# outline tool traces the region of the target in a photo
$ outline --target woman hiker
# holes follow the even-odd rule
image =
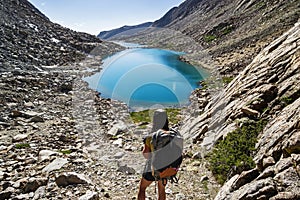
[[[152,149],[150,142],[151,144],[151,135],[143,139],[144,145],[143,151],[143,155],[147,160],[145,166],[140,183],[139,188],[138,196],[138,200],[145,200],[146,196],[145,194],[146,190],[146,189],[155,179],[152,174],[151,165],[151,147]],[[153,118],[153,122],[152,133],[157,131],[161,129],[165,131],[169,131],[168,123],[168,119],[166,111],[162,109],[159,109],[154,112]],[[158,200],[164,200],[166,199],[165,186],[162,181],[163,180],[158,180]]]

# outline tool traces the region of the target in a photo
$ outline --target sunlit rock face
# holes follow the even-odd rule
[[[299,130],[300,118],[300,89],[299,85],[300,75],[300,23],[296,23],[294,27],[273,42],[260,53],[225,89],[216,102],[208,106],[206,112],[198,117],[193,119],[187,119],[187,122],[182,131],[188,136],[194,135],[194,139],[203,142],[199,143],[206,149],[211,148],[216,141],[224,137],[231,131],[238,127],[238,122],[243,119],[254,120],[265,119],[268,123],[258,137],[254,159],[256,164],[256,168],[249,171],[245,171],[232,177],[223,187],[215,199],[299,199],[299,186],[300,180],[299,175],[300,151],[299,147],[300,141],[300,134]],[[191,127],[206,127],[205,131],[196,128],[191,131]],[[215,118],[214,114],[222,112],[220,116]]]

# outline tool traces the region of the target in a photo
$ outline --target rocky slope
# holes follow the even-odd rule
[[[95,36],[84,33],[76,32],[63,27],[58,24],[53,23],[44,15],[26,0],[13,0],[9,1],[5,0],[0,0],[0,32],[2,36],[0,39],[0,70],[27,69],[36,70],[42,66],[63,65],[69,64],[83,59],[97,46],[101,45],[102,41]],[[107,48],[103,45],[102,49],[109,54],[109,50],[114,48]]]
[[[138,25],[132,26],[124,26],[120,28],[115,29],[107,31],[103,31],[99,33],[97,37],[104,40],[107,39],[117,36],[123,35],[130,35],[135,34],[139,32],[144,30],[152,25],[152,22],[147,22]]]
[[[118,39],[155,46],[163,48],[168,48],[186,52],[190,54],[197,53],[200,51],[205,52],[205,57],[214,61],[208,67],[214,68],[217,67],[222,75],[230,76],[232,77],[238,74],[240,70],[250,63],[259,52],[271,42],[293,26],[299,18],[300,10],[300,2],[297,0],[283,0],[273,1],[265,0],[261,1],[257,0],[246,1],[242,0],[187,0],[178,7],[173,8],[160,19],[153,23],[152,27],[145,32],[133,35],[133,37],[115,37],[114,40]],[[188,60],[195,61],[201,59],[201,55],[195,55]],[[193,41],[191,46],[191,43],[184,44],[184,40]]]
[[[39,22],[49,24],[49,31],[55,31],[53,24],[27,2],[14,0],[15,1],[1,1],[1,10],[11,12],[1,12],[8,26],[1,26],[2,30],[12,32],[16,26],[19,32],[6,35],[3,40],[8,45],[1,48],[3,69],[35,69],[35,71],[14,70],[0,72],[0,174],[0,199],[136,199],[136,195],[142,167],[144,161],[141,154],[142,138],[150,129],[148,124],[145,129],[130,122],[127,109],[122,103],[99,97],[99,94],[89,89],[82,77],[92,73],[91,70],[98,69],[102,58],[110,51],[114,51],[116,46],[102,43],[100,47],[93,49],[90,54],[97,56],[88,56],[80,63],[52,68],[41,67],[47,60],[43,50],[30,46],[35,37],[49,46],[48,51],[56,55],[51,49],[59,45],[81,54],[84,50],[81,42],[76,41],[66,44],[55,40],[56,45],[49,43],[48,37],[33,32],[30,23],[24,28],[26,32],[33,34],[33,40],[30,36],[24,38],[25,48],[12,41],[20,41],[20,21],[24,15],[41,29]],[[224,90],[219,92],[222,87],[212,79],[207,89],[195,91],[196,103],[192,105],[180,127],[181,133],[186,135],[185,158],[181,168],[179,184],[167,184],[167,198],[172,199],[293,199],[299,199],[299,131],[299,104],[300,26],[298,22],[294,27],[269,45],[246,67]],[[249,171],[235,171],[221,189],[207,169],[207,163],[204,157],[208,149],[213,148],[213,144],[224,137],[246,120],[258,121],[262,119],[268,122],[264,129],[260,134],[254,158],[257,167]],[[166,45],[172,43],[171,47],[190,48],[191,51],[199,51],[198,46],[194,44],[197,38],[193,36],[165,37],[165,42],[159,38],[155,41],[156,32],[146,38],[154,44]],[[298,7],[292,7],[300,1],[276,1],[276,5],[266,1],[260,1],[271,5],[262,5],[262,10],[273,13],[272,9],[282,8],[287,15],[278,16],[283,22],[277,26],[283,28],[280,32],[291,26],[287,19],[297,12]],[[235,1],[237,10],[244,8],[245,13],[259,5],[257,0],[251,1]],[[36,63],[26,57],[23,61],[17,58],[21,54],[25,56],[33,54],[42,56]],[[234,4],[228,4],[218,7],[220,1],[210,1],[217,4],[208,10],[220,9],[224,11]],[[153,184],[146,192],[151,199],[155,199],[155,188]],[[224,48],[216,40],[207,43],[207,49],[213,49],[213,43],[218,44],[215,48]],[[57,55],[57,62],[68,63],[74,60]],[[194,13],[201,13],[201,6],[194,6],[195,9],[183,16],[187,17]],[[76,32],[64,32],[54,36],[56,39]],[[239,55],[232,54],[232,63],[238,63]],[[228,45],[225,49],[229,52],[236,51],[235,46]],[[271,31],[269,41],[279,33]],[[253,38],[266,31],[262,28]],[[209,1],[187,1],[188,2],[209,3]],[[165,35],[170,34],[170,29],[164,29]],[[17,15],[7,15],[17,9]],[[9,52],[15,52],[15,56],[11,58]],[[220,58],[222,64],[229,61]],[[93,39],[88,39],[88,48]],[[49,64],[56,63],[50,58]],[[79,47],[71,46],[75,42]],[[17,49],[25,53],[18,54]],[[178,21],[170,26],[181,23]],[[214,96],[209,100],[208,95]]]
[[[213,91],[196,91],[196,104],[202,108],[196,109],[192,106],[190,113],[194,113],[194,117],[189,116],[183,122],[182,132],[202,148],[199,152],[204,157],[208,150],[212,149],[214,144],[242,125],[246,121],[255,121],[266,120],[267,124],[260,135],[256,146],[257,150],[254,156],[256,167],[249,171],[238,170],[231,173],[227,181],[218,194],[214,199],[299,199],[299,149],[299,28],[299,1],[227,1],[222,1],[187,1],[177,8],[172,9],[167,15],[155,23],[160,28],[152,28],[131,38],[127,37],[119,38],[128,41],[188,52],[193,56],[187,57],[190,62],[197,60],[206,67],[219,70],[212,72],[212,77],[216,75],[216,79],[208,80],[208,87]],[[224,76],[237,77],[223,90],[218,81],[218,73]],[[213,98],[207,101],[209,92]]]
[[[294,27],[273,42],[260,53],[225,89],[218,97],[207,106],[205,112],[201,115],[195,118],[190,118],[186,119],[182,132],[188,136],[192,135],[194,142],[198,141],[204,151],[211,148],[216,141],[223,138],[230,132],[236,129],[243,122],[250,120],[258,121],[264,119],[268,122],[259,137],[254,158],[257,167],[249,171],[237,172],[229,179],[219,192],[215,199],[270,199],[274,200],[283,199],[299,199],[300,177],[300,129],[299,125],[300,121],[300,87],[299,83],[300,75],[300,23],[298,22]]]
[[[144,162],[141,154],[142,136],[148,133],[150,128],[142,129],[130,123],[129,113],[124,104],[108,99],[101,98],[98,93],[89,89],[87,84],[81,78],[99,69],[102,58],[113,51],[120,50],[118,46],[102,42],[89,35],[72,31],[52,23],[28,2],[15,0],[13,1],[1,1],[1,31],[5,34],[1,41],[0,104],[0,199],[135,199],[137,192],[140,175]],[[180,184],[168,184],[167,192],[169,198],[211,199],[216,195],[219,185],[214,182],[206,181],[211,176],[210,172],[201,167],[204,163],[199,162],[195,147],[188,145],[180,180]],[[155,197],[154,184],[148,190],[149,196]],[[84,57],[81,62],[71,63],[78,59]],[[90,46],[99,45],[90,52]],[[43,65],[58,65],[52,68]],[[195,185],[194,192],[189,191]],[[62,67],[58,64],[69,64]],[[39,59],[32,59],[35,55]]]

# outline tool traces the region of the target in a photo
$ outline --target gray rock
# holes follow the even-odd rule
[[[126,154],[123,152],[117,152],[113,157],[116,159],[120,159]]]
[[[267,124],[258,136],[254,158],[258,172],[256,170],[254,177],[244,178],[251,174],[241,174],[233,183],[231,178],[221,189],[215,200],[232,199],[269,199],[282,192],[299,191],[299,175],[296,175],[296,169],[299,169],[299,163],[292,159],[294,154],[299,155],[300,134],[299,129],[300,104],[299,91],[299,84],[294,82],[300,78],[299,57],[300,46],[296,44],[300,37],[300,22],[272,43],[267,47],[230,83],[220,95],[217,100],[208,104],[205,109],[204,113],[194,119],[186,120],[184,125],[181,131],[183,135],[197,136],[199,129],[205,124],[209,125],[205,137],[200,138],[200,145],[207,147],[226,136],[223,130],[227,130],[230,125],[235,123],[240,119],[244,117],[251,119],[259,120],[259,118],[268,120]],[[221,123],[217,124],[215,118],[219,118]],[[215,116],[218,112],[224,114]],[[299,95],[294,95],[297,90]]]
[[[277,174],[290,167],[294,165],[292,158],[293,157],[287,157],[289,158],[280,159],[276,164],[274,167],[274,169],[275,167],[274,172]]]
[[[47,185],[48,181],[48,179],[46,178],[30,178],[24,187],[23,190],[25,193],[34,192],[40,187],[43,186]]]
[[[265,198],[269,198],[273,196],[277,193],[276,191],[276,187],[274,181],[270,178],[262,180],[254,181],[253,181],[243,186],[236,191],[232,191],[233,195],[232,193],[231,199],[237,199],[235,200],[242,199],[257,199],[261,197],[261,196],[265,196]]]
[[[300,196],[299,191],[292,191],[290,192],[281,192],[278,194],[270,198],[269,200],[289,200],[296,199],[294,200],[300,199]]]
[[[50,173],[49,172],[61,169],[62,167],[68,163],[68,160],[66,159],[61,158],[57,158],[48,165],[44,168],[43,168],[42,172],[46,172]]]
[[[117,170],[117,171],[127,174],[135,174],[136,172],[134,168],[130,167],[125,164],[126,165],[120,165]]]
[[[192,157],[194,159],[202,159],[202,155],[201,152],[197,152],[193,154]]]
[[[269,156],[269,157],[263,159],[263,168],[266,168],[275,164],[276,163],[273,157]]]
[[[96,192],[91,191],[87,191],[86,194],[80,197],[79,196],[79,200],[98,200],[99,198],[99,194]]]
[[[44,122],[45,120],[40,116],[35,116],[31,118],[30,118],[29,122],[34,122],[35,123],[40,122]]]
[[[45,198],[46,192],[46,186],[42,186],[40,187],[35,191],[33,199],[36,200],[40,199]]]
[[[19,134],[13,137],[13,142],[17,142],[22,141],[28,138],[28,134]]]
[[[118,146],[116,147],[122,148],[123,146],[123,139],[121,138],[119,138],[113,142],[113,145]]]
[[[201,128],[196,135],[194,135],[192,139],[194,143],[200,139],[208,130],[208,126],[206,123],[205,126],[204,124],[202,128],[201,126]]]
[[[225,183],[222,187],[218,192],[218,193],[214,199],[216,200],[225,199],[233,199],[231,198],[232,194],[232,186],[234,182],[238,179],[239,175],[237,174],[232,177],[232,178],[225,182]]]
[[[297,183],[300,183],[300,178],[298,173],[294,167],[291,167],[279,173],[274,176],[274,181],[276,181],[278,187],[281,189],[289,187],[297,186],[296,182]],[[299,184],[298,187],[300,186]]]
[[[0,199],[6,200],[4,199],[10,199],[11,195],[16,191],[12,188],[11,189],[7,188],[6,190],[0,192]]]
[[[123,122],[119,122],[119,123],[114,125],[108,132],[107,134],[111,137],[114,137],[118,135],[127,131],[127,127]]]
[[[76,173],[77,172],[67,172],[57,176],[55,181],[58,186],[64,186],[80,184],[92,184],[92,183],[85,175]]]
[[[175,200],[185,200],[186,198],[186,196],[184,194],[180,193],[175,195]]]
[[[29,200],[30,198],[30,194],[19,194],[21,195],[16,195],[18,196],[14,197],[14,199],[19,200]]]
[[[248,171],[243,171],[239,176],[237,180],[233,183],[232,188],[235,190],[239,189],[242,186],[250,182],[256,178],[258,177],[259,173],[258,169],[256,168]]]
[[[253,117],[258,118],[260,114],[258,111],[251,109],[247,107],[243,107],[241,110],[241,112],[242,112],[247,115]]]
[[[267,177],[274,177],[275,172],[274,171],[274,166],[271,166],[267,168],[257,177],[257,180],[269,178]]]
[[[49,150],[41,150],[39,153],[38,157],[39,161],[44,161],[42,160],[51,159],[49,158],[53,155],[57,155],[59,153]]]

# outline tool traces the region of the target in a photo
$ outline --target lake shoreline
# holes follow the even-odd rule
[[[169,50],[149,48],[137,44],[125,43],[124,46],[128,48],[109,56],[102,62],[101,70],[98,70],[92,75],[84,77],[84,81],[88,82],[91,88],[97,91],[105,98],[110,98],[126,102],[130,108],[139,107],[149,109],[148,105],[162,104],[163,107],[179,107],[186,106],[191,103],[188,100],[194,89],[198,88],[199,81],[203,80],[204,72],[191,65],[187,62],[183,62],[180,57],[182,53]],[[164,96],[170,91],[170,95],[175,94],[174,98],[178,100],[173,102],[180,101],[177,103],[168,103]],[[132,90],[126,86],[133,84],[129,82],[134,82],[136,86],[133,86],[137,89]],[[146,80],[140,80],[141,73],[144,73]],[[174,81],[162,82],[160,80],[170,80],[171,76]],[[112,79],[114,80],[116,85],[111,85]],[[182,90],[183,87],[191,87],[191,89],[187,89]],[[107,71],[115,69],[114,72],[107,73]],[[185,78],[181,75],[179,76],[175,74],[178,73],[183,74]],[[176,71],[167,69],[170,67],[170,69],[174,68]],[[153,78],[148,77],[153,73]],[[149,66],[142,63],[150,63]],[[111,93],[107,89],[111,87]],[[186,100],[182,100],[184,94]],[[162,62],[163,67],[158,63]],[[124,72],[119,72],[125,68]],[[159,72],[159,77],[155,74]],[[151,100],[151,98],[155,98],[155,101]],[[139,102],[149,102],[140,104]],[[132,95],[127,98],[126,95]],[[161,60],[163,59],[171,59],[169,60]],[[119,96],[123,93],[123,97]],[[139,95],[143,93],[143,97]],[[160,100],[156,99],[158,98],[163,98]],[[174,79],[175,76],[179,78]],[[153,83],[149,85],[150,81]],[[127,93],[122,92],[126,90]],[[143,59],[140,62],[139,59]],[[150,64],[157,62],[156,64]],[[124,81],[121,84],[120,81]],[[125,89],[119,89],[123,87]]]

